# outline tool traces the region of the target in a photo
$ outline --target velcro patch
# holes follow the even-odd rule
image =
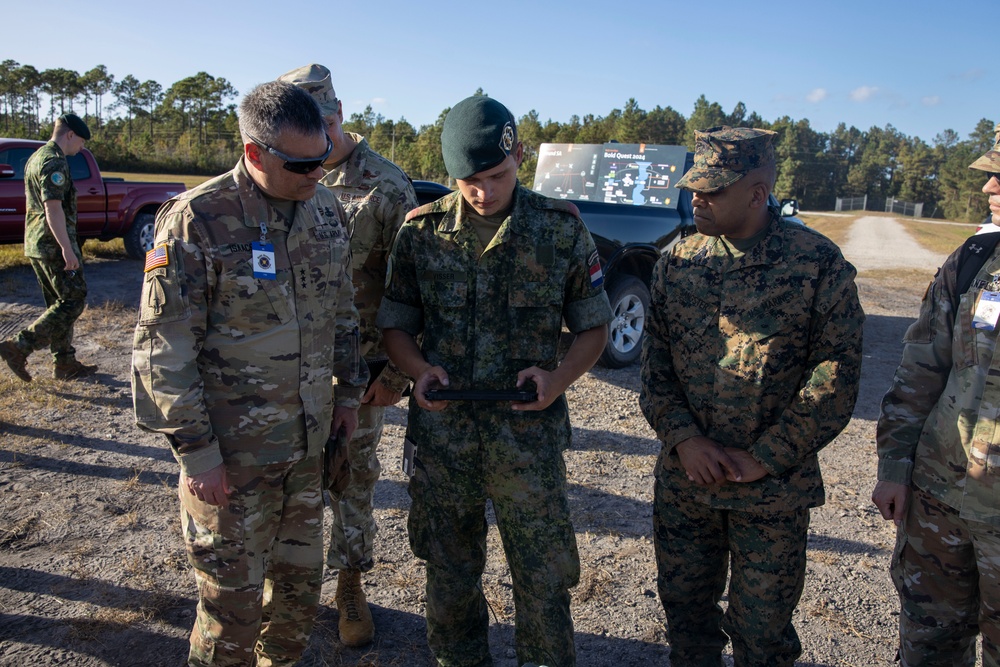
[[[158,267],[166,266],[170,263],[166,243],[157,246],[146,253],[144,272],[148,272]]]

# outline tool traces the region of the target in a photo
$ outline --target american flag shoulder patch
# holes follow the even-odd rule
[[[146,253],[144,272],[148,272],[153,269],[163,266],[167,266],[169,263],[167,244],[164,243],[156,246]]]
[[[595,249],[588,261],[590,278],[592,287],[600,287],[603,283],[603,273],[600,264],[598,253]]]

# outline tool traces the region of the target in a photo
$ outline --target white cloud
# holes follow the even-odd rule
[[[862,86],[850,92],[851,99],[857,102],[864,102],[870,99],[876,95],[879,89],[877,87],[869,86]]]
[[[370,104],[375,105],[381,105],[386,103],[388,99],[380,97],[376,97],[371,100]]]
[[[933,95],[935,96],[926,96],[921,99],[921,102],[923,106],[931,107],[939,105],[941,102],[940,96]]]
[[[806,97],[807,101],[814,103],[818,103],[824,100],[828,95],[826,89],[822,88],[816,88],[809,92]]]
[[[958,73],[954,78],[965,81],[978,81],[985,77],[985,71],[980,68],[971,68],[971,69]]]

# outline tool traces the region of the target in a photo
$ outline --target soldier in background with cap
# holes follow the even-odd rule
[[[77,155],[91,135],[88,126],[77,115],[70,113],[61,116],[56,120],[50,140],[30,156],[24,172],[26,204],[24,253],[29,259],[43,293],[47,309],[40,317],[14,337],[0,343],[0,356],[19,379],[28,382],[32,379],[27,369],[27,357],[34,351],[48,346],[53,356],[54,365],[53,376],[57,379],[69,379],[91,375],[97,370],[97,366],[84,364],[77,360],[72,342],[74,325],[86,306],[87,286],[83,275],[82,254],[77,238],[77,196],[66,157]]]
[[[356,305],[360,319],[361,352],[371,371],[371,380],[359,411],[359,425],[348,447],[350,478],[346,489],[329,489],[333,519],[326,564],[339,572],[336,595],[341,642],[348,646],[360,646],[370,643],[374,636],[374,625],[361,582],[361,575],[374,567],[373,544],[377,529],[373,513],[374,488],[381,471],[377,450],[383,429],[385,407],[398,403],[409,379],[388,361],[375,319],[384,292],[389,252],[407,213],[419,204],[407,175],[397,166],[370,148],[364,136],[343,131],[343,109],[332,85],[330,71],[322,65],[312,64],[288,72],[278,79],[297,85],[311,94],[323,113],[333,149],[324,166],[326,173],[321,182],[337,196],[347,213],[352,255]]]
[[[884,401],[877,429],[878,481],[871,498],[885,519],[897,524],[897,543],[889,568],[901,602],[899,655],[902,666],[974,666],[977,633],[982,635],[982,665],[993,667],[1000,665],[1000,475],[1000,432],[996,429],[1000,413],[1000,358],[996,354],[1000,292],[1000,248],[998,244],[964,291],[958,285],[962,254],[959,248],[944,263],[925,294],[918,318],[905,333],[903,357]],[[993,223],[1000,223],[1000,140],[969,167],[986,173],[982,191],[988,195]]]
[[[579,559],[567,502],[563,450],[569,446],[571,432],[564,390],[595,363],[605,345],[611,314],[593,241],[573,204],[543,197],[518,184],[516,174],[523,155],[513,115],[500,103],[482,95],[461,100],[445,117],[441,140],[446,169],[457,181],[458,191],[410,213],[392,251],[387,288],[378,318],[391,359],[416,381],[410,403],[407,439],[417,452],[406,460],[412,471],[408,528],[412,551],[427,562],[426,607],[429,644],[440,665],[468,667],[493,664],[488,643],[489,610],[480,584],[486,561],[486,501],[491,500],[511,573],[516,614],[515,636],[518,665],[531,662],[556,667],[575,665],[569,589],[579,581]],[[510,390],[518,387],[538,392],[532,402],[427,400],[425,391],[444,387],[462,390]],[[576,337],[560,364],[558,350],[563,318]]]
[[[718,666],[729,635],[736,667],[791,667],[802,649],[791,620],[804,584],[809,509],[825,502],[817,455],[848,423],[856,400],[860,374],[863,316],[854,282],[855,271],[832,242],[804,226],[785,221],[766,205],[776,177],[772,132],[746,128],[718,127],[696,133],[694,166],[677,184],[692,192],[695,223],[699,233],[679,242],[655,267],[647,334],[642,345],[640,406],[663,445],[655,467],[654,544],[658,569],[658,591],[667,616],[671,666]],[[719,607],[731,563],[727,612]]]

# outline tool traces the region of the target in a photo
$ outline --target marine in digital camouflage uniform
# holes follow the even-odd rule
[[[451,667],[492,665],[488,640],[489,615],[480,584],[486,561],[486,501],[491,499],[512,577],[515,608],[515,637],[518,665],[531,662],[557,667],[575,664],[569,589],[579,581],[579,559],[566,496],[563,450],[569,446],[571,434],[564,389],[594,364],[604,347],[611,310],[598,277],[595,245],[572,204],[542,197],[517,184],[515,173],[523,155],[512,114],[499,102],[482,96],[464,99],[449,112],[443,125],[442,150],[449,174],[457,180],[459,191],[411,212],[392,250],[388,287],[377,319],[391,357],[415,382],[409,408],[408,436],[417,446],[409,492],[412,499],[408,525],[411,550],[427,562],[426,606],[428,641],[440,665]],[[529,403],[486,401],[428,401],[425,391],[441,387],[484,390],[537,389],[537,400]],[[577,336],[561,363],[558,354],[562,319]]]
[[[368,376],[358,352],[358,321],[350,278],[350,254],[343,210],[331,192],[317,185],[329,146],[320,114],[309,96],[291,84],[272,82],[255,87],[240,104],[240,126],[246,151],[234,170],[172,199],[158,211],[155,248],[147,255],[139,321],[135,334],[132,378],[137,425],[166,435],[182,471],[179,491],[183,536],[198,585],[199,603],[188,656],[190,666],[293,665],[306,647],[318,608],[323,562],[321,471],[323,448],[331,432],[344,427],[349,436],[357,425],[356,411]]]
[[[863,316],[854,282],[855,271],[831,241],[803,226],[785,221],[766,205],[776,175],[771,131],[723,127],[697,132],[694,166],[677,184],[692,191],[695,220],[699,233],[681,241],[655,265],[650,306],[641,360],[641,409],[663,444],[654,471],[654,543],[658,569],[658,591],[667,616],[672,667],[722,665],[722,650],[730,639],[736,667],[790,667],[802,650],[791,619],[804,584],[809,509],[825,502],[817,455],[849,422],[859,387]],[[729,572],[731,576],[725,614],[719,605]]]
[[[377,528],[373,512],[374,487],[382,470],[376,452],[382,433],[386,406],[396,404],[409,381],[387,358],[375,318],[384,293],[388,256],[394,239],[408,212],[418,205],[412,185],[402,169],[371,149],[362,135],[344,132],[342,103],[336,96],[329,69],[321,65],[313,64],[287,72],[278,79],[297,85],[310,93],[319,105],[327,125],[327,134],[335,146],[324,167],[328,170],[321,182],[335,194],[346,210],[352,255],[356,305],[360,318],[361,353],[372,371],[373,379],[359,410],[359,425],[349,445],[350,480],[346,489],[331,489],[332,528],[327,557],[328,566],[339,571],[337,593],[341,641],[348,646],[364,645],[373,640],[374,626],[360,580],[361,575],[374,567],[373,546]]]
[[[97,366],[84,364],[78,361],[72,344],[74,325],[86,307],[87,286],[84,276],[81,250],[77,238],[77,192],[72,180],[67,157],[77,155],[91,135],[86,123],[75,114],[65,114],[56,120],[50,141],[33,153],[26,164],[24,173],[26,204],[24,251],[32,266],[46,305],[46,311],[30,325],[12,338],[0,343],[0,356],[19,379],[31,382],[31,375],[27,369],[27,359],[32,352],[48,346],[53,358],[53,376],[57,379],[69,379],[91,375],[97,370]]]
[[[996,246],[964,293],[958,294],[959,249],[946,260],[926,292],[918,318],[905,333],[903,356],[889,391],[884,398],[877,430],[878,482],[872,496],[883,517],[897,522],[897,541],[889,569],[901,600],[899,662],[906,667],[975,665],[977,635],[982,634],[982,664],[986,667],[1000,666],[1000,432],[997,427],[1000,416],[1000,360],[994,355],[997,339],[996,314],[989,314],[986,304],[1000,300],[1000,245]],[[1000,137],[995,145],[970,166],[987,174],[983,192],[987,194],[994,224],[1000,221]]]

